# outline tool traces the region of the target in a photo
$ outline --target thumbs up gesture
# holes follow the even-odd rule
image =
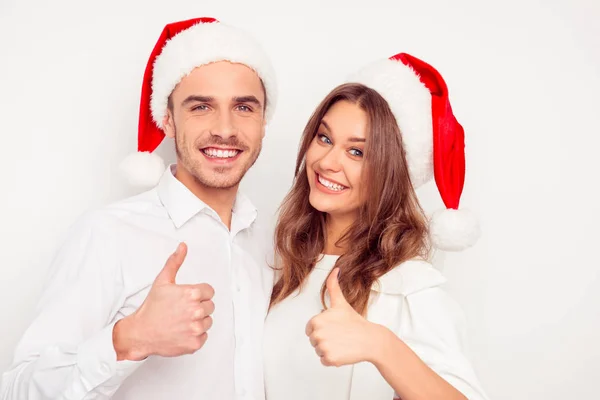
[[[116,323],[113,332],[113,342],[117,355],[117,359],[141,360],[151,355],[170,357],[193,353],[202,347],[207,339],[207,332],[213,324],[211,316],[215,307],[212,299],[215,290],[209,285],[204,283],[191,285],[176,285],[176,275],[187,255],[187,246],[181,242],[174,254],[169,257],[164,267],[155,279],[147,297],[140,307],[134,313]]]
[[[373,333],[378,329],[376,325],[368,321],[355,311],[351,305],[346,301],[338,282],[339,268],[335,268],[330,274],[326,282],[326,286],[330,299],[330,307],[311,319],[306,326],[306,334],[324,366],[339,366],[357,363],[363,361],[370,361]]]

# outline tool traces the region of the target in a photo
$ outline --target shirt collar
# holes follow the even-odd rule
[[[258,213],[256,208],[249,199],[249,198],[238,190],[232,211],[231,234],[235,236],[238,232],[251,226],[256,219]]]
[[[166,169],[157,186],[158,195],[162,203],[177,229],[182,226],[194,216],[201,212],[211,213],[218,218],[215,211],[195,195],[182,183],[174,176],[176,169],[176,165],[172,164]],[[240,230],[249,226],[256,218],[257,214],[257,210],[251,202],[245,195],[238,191],[233,207],[232,226],[233,229],[233,220],[237,220],[236,225]]]

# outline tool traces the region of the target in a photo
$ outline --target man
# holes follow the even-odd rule
[[[137,154],[123,164],[136,183],[156,184],[153,189],[86,215],[72,228],[51,266],[51,277],[42,296],[38,313],[17,347],[13,367],[3,375],[1,399],[84,399],[100,398],[133,399],[264,399],[261,354],[262,325],[268,307],[273,275],[265,262],[267,245],[256,222],[256,208],[237,190],[240,180],[259,156],[266,123],[273,114],[276,97],[275,76],[267,56],[247,34],[208,17],[167,24],[148,61],[142,91]],[[165,135],[175,141],[178,162],[167,169],[153,152]]]

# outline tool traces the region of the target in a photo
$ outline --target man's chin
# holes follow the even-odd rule
[[[240,181],[236,181],[238,182],[221,182],[213,183],[211,182],[207,185],[206,186],[212,189],[225,190],[227,190],[232,189],[238,187]]]
[[[192,172],[197,182],[208,188],[217,189],[230,189],[238,186],[250,168],[255,163],[249,163],[248,159],[250,154],[243,152],[240,158],[231,163],[220,164],[211,162],[205,159],[199,161]]]
[[[230,172],[225,174],[220,173],[216,173],[219,176],[213,176],[216,174],[195,174],[196,180],[204,186],[213,189],[230,189],[235,187],[239,185],[243,176],[238,173],[234,173]]]

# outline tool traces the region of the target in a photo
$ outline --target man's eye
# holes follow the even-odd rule
[[[192,111],[204,111],[208,109],[208,106],[203,104],[201,105],[193,106]]]
[[[238,108],[238,110],[245,112],[251,112],[252,110],[249,106],[245,105],[240,105],[236,108]]]

